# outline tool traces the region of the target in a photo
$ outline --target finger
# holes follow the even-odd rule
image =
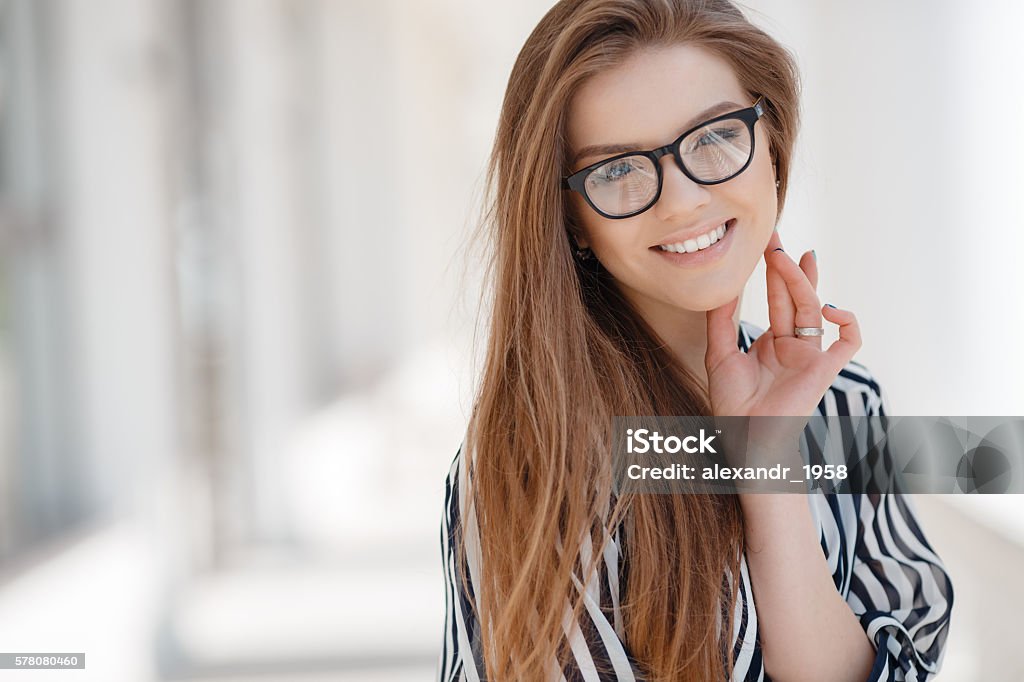
[[[721,362],[732,354],[740,352],[737,343],[737,331],[733,321],[733,317],[740,298],[736,297],[729,302],[717,308],[708,311],[706,315],[707,323],[707,347],[705,357],[705,366],[710,374]]]
[[[824,354],[830,357],[833,374],[836,374],[850,361],[861,346],[862,340],[859,325],[855,316],[851,311],[835,308],[830,305],[822,306],[821,312],[825,319],[839,326],[839,338],[828,347]]]
[[[794,326],[805,327],[821,327],[822,316],[820,310],[820,302],[815,291],[804,270],[800,267],[784,252],[778,252],[775,261],[779,273],[784,281],[795,308],[794,319]],[[800,338],[821,348],[822,336],[809,336]],[[789,336],[795,334],[791,329]]]
[[[784,279],[779,272],[776,263],[779,258],[788,258],[782,250],[781,241],[777,231],[774,231],[765,250],[764,255],[766,266],[766,285],[770,327],[775,337],[779,338],[793,336],[794,318],[795,313],[794,306]]]
[[[799,262],[800,267],[804,272],[812,287],[816,290],[818,282],[818,274],[816,254],[813,250],[804,253]]]

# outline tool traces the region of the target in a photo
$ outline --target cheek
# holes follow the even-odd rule
[[[764,185],[766,188],[766,193],[773,197],[772,202],[773,205],[777,203],[777,188],[775,183],[778,178],[775,171],[775,163],[772,157],[769,141],[766,135],[761,135],[756,139],[759,146],[755,153],[755,157],[752,163],[757,163],[760,171],[759,176],[763,178]]]
[[[569,231],[574,235],[577,242],[581,247],[591,247],[596,233],[593,218],[596,217],[583,198],[575,192],[570,192],[571,196],[566,206]]]
[[[753,202],[751,207],[757,215],[759,223],[763,221],[770,224],[769,231],[773,228],[777,219],[778,194],[775,182],[776,178],[766,140],[755,152],[755,157],[751,160],[751,165],[741,177],[745,180],[742,191],[748,202]],[[761,137],[757,143],[762,143]]]
[[[756,176],[758,183],[775,190],[773,163],[770,152],[769,146],[766,139],[758,138],[757,143],[759,145],[751,162],[751,166],[748,170],[753,171],[752,175]]]
[[[586,246],[598,252],[602,252],[606,258],[611,258],[621,251],[624,246],[623,239],[629,234],[627,225],[620,224],[630,220],[621,221],[607,219],[597,214],[577,193],[572,203],[574,225],[579,235],[578,239],[581,246]]]

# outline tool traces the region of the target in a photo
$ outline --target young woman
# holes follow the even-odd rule
[[[447,606],[440,680],[925,680],[939,670],[954,596],[948,576],[916,520],[909,500],[897,494],[614,495],[611,482],[610,429],[615,415],[885,415],[882,392],[867,368],[851,360],[862,341],[852,312],[820,303],[815,291],[819,271],[812,251],[795,261],[784,251],[776,227],[785,199],[798,121],[798,75],[791,55],[725,0],[564,0],[551,9],[528,38],[510,76],[490,166],[493,196],[489,218],[493,305],[485,365],[467,436],[449,470],[441,535]],[[770,328],[764,331],[738,319],[739,300],[758,259],[766,259]],[[839,340],[822,349],[822,318],[839,326]]]

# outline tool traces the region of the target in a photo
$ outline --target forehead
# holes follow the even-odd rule
[[[568,116],[568,138],[572,153],[588,145],[611,144],[636,144],[646,148],[664,144],[673,136],[681,133],[694,116],[709,106],[727,99],[748,106],[746,94],[731,66],[721,58],[700,47],[684,44],[675,46],[644,50],[634,54],[620,65],[589,78],[580,88],[571,101]]]

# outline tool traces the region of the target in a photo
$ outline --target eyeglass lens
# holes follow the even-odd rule
[[[739,172],[749,160],[752,149],[750,130],[746,122],[739,119],[726,119],[712,123],[693,132],[681,141],[679,151],[685,165],[692,175],[704,182],[714,182],[724,180]],[[641,209],[648,205],[658,193],[658,173],[653,160],[645,155],[634,155],[616,159],[596,168],[587,176],[584,184],[588,199],[603,212],[610,215],[625,215]]]

